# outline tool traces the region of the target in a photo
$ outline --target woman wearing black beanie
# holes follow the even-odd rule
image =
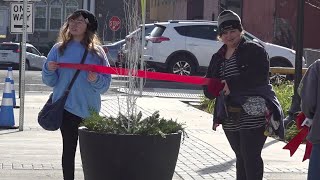
[[[50,51],[42,70],[42,79],[45,84],[53,88],[52,102],[55,102],[64,96],[66,90],[69,86],[76,72],[75,70],[66,68],[60,68],[58,63],[93,64],[103,66],[109,66],[109,62],[105,53],[101,46],[97,33],[98,24],[95,15],[88,11],[83,9],[79,9],[70,14],[60,30],[57,42]],[[101,108],[101,95],[107,91],[111,82],[111,76],[112,75],[80,70],[78,75],[74,81],[72,88],[68,91],[68,95],[63,110],[63,116],[60,128],[63,146],[62,155],[62,167],[64,180],[74,180],[75,160],[75,155],[77,147],[78,135],[78,129],[81,122],[85,119],[90,116],[90,111],[93,110],[99,112]]]
[[[263,180],[264,167],[261,153],[268,134],[276,135],[283,139],[284,134],[283,129],[283,114],[282,109],[269,81],[269,61],[267,53],[262,45],[245,39],[243,35],[243,28],[240,17],[231,10],[226,10],[221,12],[218,18],[218,29],[219,39],[225,44],[213,56],[206,75],[207,78],[218,78],[224,83],[224,87],[219,96],[216,97],[207,90],[213,88],[204,87],[204,94],[211,99],[216,99],[214,109],[213,130],[216,130],[217,126],[221,124],[232,149],[235,153],[236,157],[236,168],[237,180]]]

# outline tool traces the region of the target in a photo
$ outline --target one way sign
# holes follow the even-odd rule
[[[22,33],[23,31],[22,26],[23,28],[23,3],[16,2],[18,3],[11,3],[11,21],[10,19],[11,25],[10,32],[13,33]],[[32,3],[28,3],[27,6],[27,22],[26,20],[27,33],[33,33],[34,30],[33,25],[34,24],[33,19],[33,5]]]

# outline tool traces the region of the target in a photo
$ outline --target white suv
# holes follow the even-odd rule
[[[171,73],[183,75],[193,75],[200,72],[205,72],[214,53],[218,51],[223,44],[217,40],[217,31],[218,29],[216,21],[203,21],[181,20],[171,21],[154,24],[157,25],[156,26],[147,38],[147,42],[145,48],[145,52],[144,59],[149,67],[152,66],[158,71],[165,71]],[[245,31],[244,38],[257,41],[263,45],[268,53],[270,58],[270,66],[277,67],[294,67],[295,63],[295,51],[281,46],[264,42],[260,40],[256,37]]]
[[[11,42],[2,42],[4,43],[0,43],[0,64],[18,65],[20,62],[19,53],[20,55],[20,45],[19,43]],[[42,69],[42,67],[45,61],[46,61],[46,57],[41,54],[34,46],[28,43],[26,43],[26,59],[25,68],[26,70],[33,69]]]

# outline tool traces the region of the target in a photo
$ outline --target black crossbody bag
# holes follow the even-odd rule
[[[53,93],[51,93],[48,100],[44,106],[41,110],[38,115],[38,122],[41,127],[46,130],[50,131],[54,131],[60,128],[62,123],[63,118],[64,108],[68,95],[74,83],[80,72],[80,70],[77,70],[74,75],[67,89],[66,89],[64,93],[56,102],[52,103],[52,97]],[[85,60],[88,53],[88,52],[87,48],[84,53],[81,61],[80,64],[83,64]]]

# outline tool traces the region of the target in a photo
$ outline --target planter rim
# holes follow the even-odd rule
[[[88,132],[96,134],[106,135],[117,136],[121,135],[122,136],[162,136],[159,134],[150,134],[146,135],[136,134],[119,134],[109,133],[105,133],[93,131],[88,130],[86,127],[79,127],[78,131]],[[165,134],[165,136],[170,135],[175,135],[182,134],[182,132],[174,132],[176,133]]]

